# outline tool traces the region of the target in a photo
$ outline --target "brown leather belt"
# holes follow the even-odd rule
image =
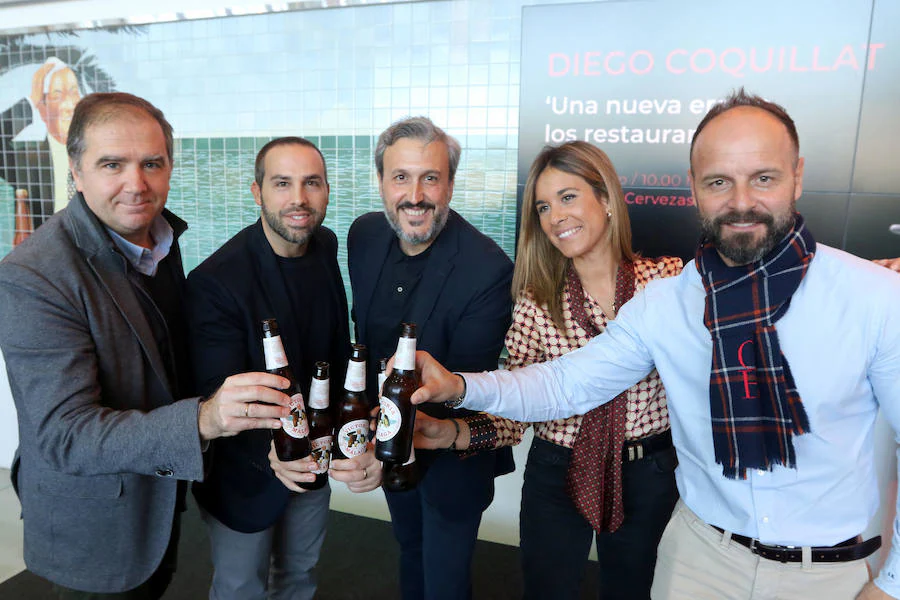
[[[671,448],[673,446],[671,430],[667,430],[662,433],[637,440],[627,440],[624,444],[622,450],[622,458],[623,462],[631,462],[636,460],[640,460],[647,456],[659,451]]]
[[[860,535],[830,547],[811,547],[811,556],[812,562],[847,562],[866,558],[881,547],[881,536],[876,536],[865,541],[860,541]],[[730,539],[749,549],[752,553],[766,559],[784,563],[791,562],[803,562],[802,547],[761,544],[758,540],[741,535],[732,533]],[[716,526],[711,527],[724,534],[724,530]]]

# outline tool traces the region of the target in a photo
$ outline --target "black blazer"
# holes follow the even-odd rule
[[[265,237],[261,222],[257,222],[237,234],[193,271],[188,276],[188,316],[195,380],[201,394],[210,395],[229,375],[249,371],[265,371],[260,324],[263,319],[275,317],[278,322],[289,363],[296,366],[303,360],[296,336],[289,333],[297,330],[297,319],[317,316],[293,311],[275,254]],[[205,480],[194,484],[193,490],[198,503],[228,527],[243,532],[262,531],[280,518],[291,492],[272,474],[268,461],[271,433],[267,430],[255,430],[212,441],[209,472]],[[329,296],[338,313],[335,348],[339,348],[340,357],[332,370],[331,379],[336,382],[345,368],[349,347],[349,323],[346,294],[337,261],[337,238],[331,230],[321,226],[313,235],[320,251],[318,255],[331,275],[329,288],[321,291]]]
[[[451,210],[445,227],[434,242],[408,319],[417,324],[417,348],[427,351],[450,370],[472,372],[496,369],[504,338],[511,321],[511,295],[512,262],[497,244]],[[433,502],[447,514],[485,510],[493,498],[493,477],[514,470],[511,448],[476,453],[462,459],[457,453],[418,451],[416,457],[429,474],[420,485]],[[355,324],[357,342],[366,343],[368,331],[368,310],[383,264],[396,237],[382,212],[372,212],[357,218],[348,234],[348,258],[353,300],[352,314]],[[439,405],[429,405],[426,409],[431,415],[443,418],[451,416],[451,411]],[[454,416],[463,416],[468,411],[452,411]]]

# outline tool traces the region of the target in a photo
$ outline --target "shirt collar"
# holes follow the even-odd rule
[[[393,264],[408,263],[413,263],[426,260],[430,253],[434,245],[434,244],[429,245],[425,250],[418,254],[411,256],[404,253],[400,245],[399,239],[395,236],[392,242],[391,248],[389,252],[388,260]]]
[[[159,264],[169,253],[174,239],[174,229],[162,215],[158,215],[151,224],[150,233],[151,238],[154,242],[154,246],[150,249],[144,248],[127,240],[108,227],[106,228],[115,244],[136,270],[140,273],[151,277],[155,275]]]

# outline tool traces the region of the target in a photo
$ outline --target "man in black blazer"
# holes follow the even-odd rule
[[[331,230],[320,226],[325,216],[329,193],[326,168],[321,152],[305,138],[289,137],[271,141],[258,152],[252,193],[261,210],[262,218],[236,235],[192,272],[188,279],[188,314],[195,378],[202,393],[215,389],[227,376],[250,369],[265,370],[261,321],[276,318],[287,359],[306,399],[316,361],[326,361],[331,364],[332,404],[338,399],[349,354],[349,322],[345,290],[337,262],[337,238]],[[308,492],[296,483],[313,481],[316,462],[309,458],[282,464],[272,457],[273,472],[269,464],[271,436],[267,431],[251,431],[214,442],[209,475],[193,489],[209,529],[214,572],[210,597],[220,600],[251,600],[269,598],[311,599],[315,592],[314,570],[325,534],[330,487]],[[351,475],[360,492],[380,485],[380,468],[372,468],[371,452]]]
[[[157,107],[130,94],[90,94],[77,105],[69,132],[68,153],[79,194],[58,213],[0,262],[0,339],[18,419],[19,444],[11,475],[22,505],[25,563],[30,571],[53,582],[61,598],[155,599],[161,597],[172,576],[187,480],[203,479],[203,447],[208,440],[251,428],[278,428],[291,400],[279,390],[287,380],[267,373],[246,373],[232,377],[206,397],[193,396],[182,301],[184,282],[178,239],[187,224],[165,209],[172,167],[173,130]]]
[[[459,143],[424,117],[397,121],[380,136],[376,150],[376,164],[385,213],[370,213],[357,218],[348,234],[348,255],[357,341],[369,346],[369,398],[377,399],[374,376],[379,359],[394,354],[402,321],[417,324],[417,347],[441,357],[456,370],[495,370],[511,316],[511,261],[497,245],[449,208],[460,151]],[[493,498],[495,476],[513,471],[511,449],[464,454],[455,452],[454,443],[445,451],[420,451],[416,456],[424,476],[416,489],[406,492],[385,492],[391,514],[394,533],[401,547],[401,590],[404,599],[452,600],[471,598],[471,559],[481,517]],[[440,419],[450,419],[467,436],[469,412],[440,407],[419,408]]]

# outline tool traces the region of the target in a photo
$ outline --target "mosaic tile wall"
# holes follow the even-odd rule
[[[161,107],[176,129],[176,163],[168,207],[189,222],[190,228],[182,239],[185,268],[188,272],[241,228],[253,222],[259,214],[249,189],[256,151],[268,140],[281,135],[304,135],[320,146],[328,164],[332,195],[325,223],[343,240],[355,216],[380,208],[372,153],[377,135],[394,120],[409,115],[425,114],[461,141],[463,152],[451,205],[513,256],[515,236],[519,61],[522,6],[532,2],[461,0],[303,11],[170,23],[118,29],[0,37],[0,112],[28,94],[31,76],[48,56],[60,56],[74,67],[82,94],[109,89],[133,92]],[[11,251],[14,234],[15,208],[13,188],[0,182],[0,257]],[[338,259],[345,265],[346,251],[343,247]]]

